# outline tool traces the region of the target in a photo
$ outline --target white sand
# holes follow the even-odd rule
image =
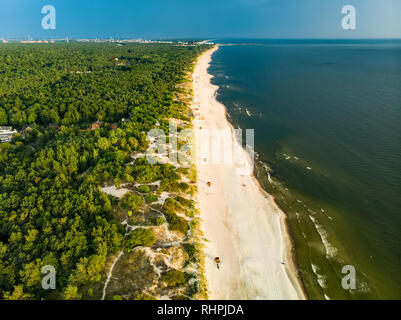
[[[235,165],[225,164],[202,164],[201,159],[197,159],[198,177],[198,198],[203,231],[206,239],[206,277],[208,281],[209,299],[303,299],[304,295],[297,277],[291,254],[291,247],[288,235],[285,228],[285,216],[276,205],[273,198],[262,189],[253,175],[238,176]],[[201,132],[205,129],[230,129],[231,140],[233,136],[232,127],[226,119],[225,107],[216,101],[215,94],[217,87],[210,83],[211,76],[207,71],[213,52],[219,48],[215,47],[200,57],[194,72],[194,101],[200,106],[194,123],[196,140],[200,141]],[[249,158],[243,148],[240,153],[242,160],[249,163]],[[217,255],[222,261],[219,271],[216,267],[214,259]],[[207,181],[211,181],[211,187],[207,186]]]
[[[121,198],[130,190],[123,188],[118,189],[115,185],[111,185],[113,186],[109,186],[101,188],[101,191],[105,193],[113,196],[119,198]]]

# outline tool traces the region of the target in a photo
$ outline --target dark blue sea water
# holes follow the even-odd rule
[[[311,298],[339,299],[344,298],[386,298],[401,299],[401,41],[357,41],[227,40],[220,42],[233,45],[224,45],[214,54],[210,72],[214,75],[213,82],[221,87],[216,96],[227,108],[232,123],[242,128],[255,128],[255,146],[258,156],[257,174],[264,187],[275,196],[278,203],[288,215],[288,223],[294,244],[297,264],[307,292]],[[341,283],[343,265],[354,265],[356,273],[356,289],[344,289]],[[270,173],[272,184],[267,178]]]

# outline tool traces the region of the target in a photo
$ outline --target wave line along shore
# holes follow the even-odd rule
[[[237,175],[235,164],[204,164],[197,156],[196,163],[198,174],[198,200],[202,222],[201,226],[205,239],[205,254],[206,258],[205,271],[210,299],[306,299],[298,276],[292,255],[292,248],[285,222],[285,215],[275,203],[273,197],[264,191],[257,180],[253,175]],[[199,141],[202,130],[221,130],[228,129],[231,133],[230,140],[234,141],[235,136],[231,124],[227,121],[225,107],[214,98],[218,87],[211,83],[212,76],[208,72],[212,55],[219,48],[216,46],[199,57],[193,76],[194,86],[195,116],[194,123],[195,139]],[[240,156],[245,163],[251,163],[245,149],[241,148]],[[213,257],[220,257],[221,261],[220,269],[216,268]],[[211,185],[206,184],[211,180]]]

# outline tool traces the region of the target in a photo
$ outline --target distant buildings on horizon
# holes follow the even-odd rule
[[[68,36],[67,38],[51,39],[35,39],[31,38],[25,39],[9,39],[1,38],[0,41],[3,43],[10,43],[8,42],[17,43],[31,43],[29,44],[38,43],[47,43],[64,42],[69,43],[70,41],[79,42],[84,42],[107,43],[117,43],[117,45],[121,45],[125,43],[149,43],[170,44],[177,44],[183,46],[194,46],[204,44],[215,44],[208,41],[182,41],[176,40],[178,41],[166,40],[148,40],[139,38],[135,39],[121,39],[123,40],[117,39],[117,40],[112,37],[108,39],[98,38],[93,39],[87,38],[70,40]]]

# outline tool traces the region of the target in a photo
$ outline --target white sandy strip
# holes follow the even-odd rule
[[[113,270],[116,263],[120,258],[122,255],[124,251],[122,250],[119,254],[115,259],[111,266],[109,271],[107,275],[107,278],[105,284],[103,288],[103,292],[101,300],[104,300],[106,296],[106,293],[107,287],[111,279]]]
[[[206,277],[208,281],[209,299],[303,299],[304,295],[297,277],[291,254],[291,246],[285,226],[285,216],[276,205],[273,198],[262,189],[255,177],[251,175],[241,176],[236,174],[236,169],[235,165],[219,164],[201,164],[201,159],[197,159],[198,177],[198,193],[203,232],[207,240],[206,245]],[[199,113],[194,122],[196,140],[200,140],[201,130],[224,129],[232,129],[226,118],[225,107],[215,99],[215,93],[218,88],[210,83],[211,76],[207,72],[213,52],[219,48],[215,47],[199,58],[193,77],[195,95],[194,99],[199,105]],[[250,163],[246,151],[241,148],[241,156],[246,163]],[[222,260],[221,267],[217,269],[213,259],[217,256]],[[206,186],[208,181],[212,182],[210,187]],[[231,130],[231,139],[235,136]]]

